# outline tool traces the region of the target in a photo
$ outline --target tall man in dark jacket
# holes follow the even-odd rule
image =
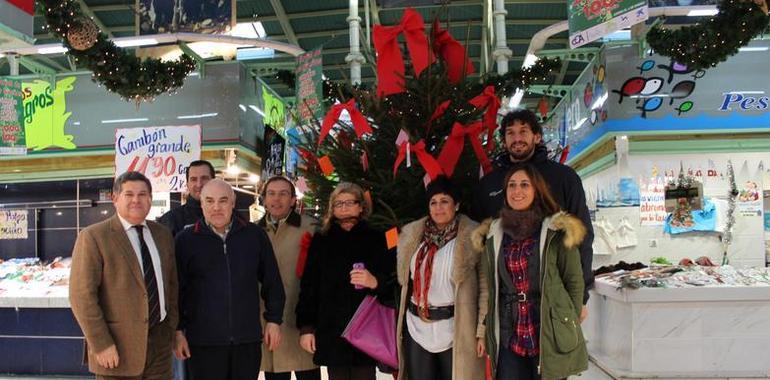
[[[183,230],[185,226],[191,225],[203,216],[201,206],[200,198],[202,189],[211,179],[215,178],[215,171],[213,166],[210,162],[203,160],[192,161],[185,171],[188,193],[187,202],[183,205],[170,210],[161,216],[157,221],[170,229],[173,236]]]
[[[474,194],[473,214],[479,221],[491,217],[497,217],[502,206],[504,196],[503,181],[508,170],[517,163],[528,163],[534,166],[548,183],[552,195],[562,209],[582,220],[587,229],[587,234],[579,248],[585,282],[584,305],[588,299],[588,290],[594,282],[592,270],[592,244],[594,235],[582,183],[578,175],[572,168],[548,159],[547,150],[542,143],[542,128],[533,112],[526,110],[516,110],[505,115],[500,124],[507,152],[497,157],[494,162],[495,166],[494,170],[482,178]],[[584,306],[580,316],[582,322],[587,316],[587,310]]]
[[[233,214],[235,195],[231,186],[222,180],[213,179],[204,187],[201,194],[204,217],[176,236],[176,252],[179,275],[180,320],[175,339],[175,355],[181,359],[189,359],[188,369],[192,379],[254,380],[258,377],[261,358],[261,341],[269,351],[277,348],[281,339],[280,327],[285,300],[284,289],[270,241],[264,230],[252,223],[244,221]],[[260,293],[265,306],[263,316],[266,323],[263,337],[260,319]]]

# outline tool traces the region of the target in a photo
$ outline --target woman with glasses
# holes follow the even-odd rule
[[[439,177],[428,185],[426,189],[429,215],[404,226],[399,240],[397,261],[398,275],[401,292],[397,333],[399,337],[400,379],[419,380],[484,380],[485,328],[483,324],[487,306],[487,282],[480,271],[480,250],[472,249],[471,234],[479,225],[460,213],[459,192],[446,177]]]
[[[367,355],[356,349],[340,336],[365,296],[369,294],[392,298],[393,290],[389,284],[394,272],[395,258],[393,254],[388,253],[384,234],[371,228],[366,221],[371,212],[370,205],[364,200],[364,193],[359,185],[344,182],[339,184],[331,194],[327,213],[324,219],[322,231],[314,236],[309,249],[307,263],[301,280],[299,299],[296,309],[297,325],[300,330],[300,346],[314,355],[315,364],[327,367],[329,380],[375,380],[375,361]]]

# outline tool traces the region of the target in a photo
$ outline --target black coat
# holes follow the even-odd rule
[[[201,205],[200,201],[188,196],[187,202],[183,205],[170,210],[161,216],[157,221],[170,229],[172,233],[172,236],[175,236],[187,226],[191,225],[203,217]]]
[[[594,235],[581,179],[574,170],[570,167],[548,159],[547,150],[544,145],[538,145],[534,154],[527,163],[533,165],[543,177],[549,186],[551,194],[562,209],[580,219],[587,228],[587,233],[579,248],[585,283],[584,304],[588,299],[588,290],[593,284],[592,262],[593,256],[592,246]],[[504,195],[504,186],[503,182],[508,171],[514,164],[510,161],[508,153],[503,153],[494,160],[495,167],[493,171],[482,178],[474,192],[473,217],[478,221],[499,216],[499,212],[503,205]]]
[[[363,299],[368,294],[376,295],[380,298],[392,298],[394,293],[392,286],[395,270],[395,255],[387,250],[384,233],[373,230],[365,221],[361,221],[349,232],[344,230],[334,222],[327,233],[315,234],[309,249],[307,262],[301,281],[299,299],[296,309],[297,327],[304,333],[314,332],[316,341],[315,364],[329,366],[369,366],[377,364],[373,359],[353,347],[340,336]],[[355,262],[362,262],[367,270],[377,278],[378,286],[375,290],[368,289],[356,290],[350,282],[350,272]]]
[[[261,342],[262,332],[260,317],[260,293],[265,306],[264,317],[266,321],[281,324],[285,299],[283,285],[269,238],[261,227],[233,216],[232,227],[224,240],[210,229],[203,219],[176,235],[176,252],[179,281],[180,320],[178,329],[183,330],[190,345],[222,345]]]

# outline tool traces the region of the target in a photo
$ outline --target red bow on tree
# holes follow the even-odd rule
[[[447,176],[451,177],[464,148],[464,141],[467,135],[470,141],[478,160],[481,164],[485,175],[492,170],[491,162],[483,149],[479,134],[484,133],[484,127],[481,122],[475,122],[467,126],[455,121],[451,132],[446,141],[438,158],[438,162]]]
[[[321,129],[318,144],[320,145],[329,133],[334,124],[338,121],[342,110],[347,110],[350,116],[353,127],[356,134],[359,138],[367,133],[371,133],[372,130],[368,122],[361,112],[355,107],[355,99],[350,99],[348,102],[334,105],[325,116]]]
[[[432,122],[440,117],[441,117],[448,108],[450,104],[450,100],[446,100],[438,105],[428,122],[428,124],[432,123]]]
[[[463,78],[463,74],[468,75],[472,74],[475,70],[472,61],[468,58],[464,47],[450,35],[448,31],[441,29],[438,19],[435,19],[432,27],[433,41],[433,48],[436,54],[441,56],[446,64],[448,77],[451,83],[457,83]]]
[[[483,117],[483,123],[487,130],[487,151],[490,152],[494,150],[495,146],[495,142],[493,134],[497,126],[496,121],[497,113],[501,105],[500,99],[496,96],[494,86],[487,86],[482,93],[470,100],[469,103],[478,108],[482,108],[486,107],[486,111]]]
[[[404,91],[404,84],[405,68],[403,59],[397,39],[399,34],[404,33],[415,75],[419,75],[435,59],[429,49],[428,41],[424,32],[425,26],[421,15],[411,8],[407,8],[399,25],[387,27],[380,25],[375,25],[373,38],[377,57],[377,73],[378,79],[377,92],[378,96],[386,96]]]
[[[434,157],[429,154],[425,149],[425,144],[423,140],[419,140],[416,144],[411,144],[407,142],[403,142],[399,145],[397,158],[394,163],[393,170],[394,179],[396,177],[398,168],[405,158],[408,150],[415,153],[419,162],[429,176],[431,180],[433,180],[443,173],[441,167]]]

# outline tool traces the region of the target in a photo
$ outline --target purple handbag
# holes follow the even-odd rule
[[[361,303],[342,334],[342,337],[352,345],[372,358],[393,368],[398,368],[398,360],[396,346],[396,309],[381,305],[374,296],[367,295]]]

